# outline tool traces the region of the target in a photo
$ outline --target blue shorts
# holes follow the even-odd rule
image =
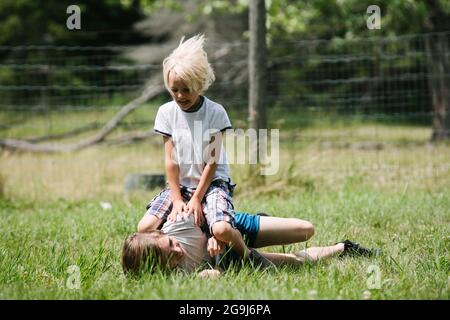
[[[239,230],[243,237],[245,242],[249,247],[253,247],[258,233],[260,228],[260,216],[256,214],[250,214],[242,212],[235,212],[234,219],[235,227]]]

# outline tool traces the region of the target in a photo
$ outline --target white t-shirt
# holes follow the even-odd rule
[[[166,234],[177,239],[186,254],[184,258],[178,266],[190,273],[206,262],[210,262],[210,257],[207,251],[207,238],[200,228],[194,224],[194,215],[192,214],[187,217],[180,215],[177,216],[177,221],[175,222],[166,221],[161,230]]]
[[[223,106],[204,97],[204,101],[199,109],[195,111],[184,111],[173,101],[166,103],[159,108],[156,116],[154,128],[155,132],[172,138],[174,144],[175,152],[174,158],[178,164],[180,169],[180,184],[190,188],[196,188],[199,182],[210,152],[208,147],[212,136],[227,129],[231,128],[231,123]],[[225,150],[222,143],[221,153],[218,164],[213,180],[221,179],[225,181],[229,181],[229,169]]]

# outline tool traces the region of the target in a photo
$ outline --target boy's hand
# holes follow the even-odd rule
[[[177,215],[182,215],[186,208],[186,206],[183,200],[174,200],[173,202],[173,206],[172,210],[167,219],[172,222],[176,222],[177,218]]]
[[[188,203],[185,209],[187,213],[187,215],[194,213],[194,223],[199,226],[201,226],[204,222],[204,216],[202,207],[201,202],[197,197],[193,196]]]
[[[218,240],[214,237],[210,237],[208,240],[207,249],[211,257],[213,257],[219,254],[224,252],[225,245],[226,244],[221,241]]]

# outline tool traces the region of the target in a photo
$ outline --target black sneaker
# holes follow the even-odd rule
[[[347,240],[343,241],[344,247],[344,252],[340,255],[343,256],[347,256],[345,255],[354,256],[367,256],[365,257],[377,256],[381,253],[379,249],[369,249],[362,246],[358,243],[355,243],[347,239]]]
[[[249,260],[256,266],[259,266],[265,269],[274,269],[275,271],[276,267],[275,264],[263,256],[256,250],[252,248],[249,248],[250,252],[249,256]]]

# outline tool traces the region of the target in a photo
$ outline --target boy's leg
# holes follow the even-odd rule
[[[237,229],[233,228],[229,222],[221,221],[217,221],[212,225],[211,230],[216,239],[221,241],[225,243],[231,247],[240,257],[244,259],[248,258],[249,250],[246,245],[243,239],[242,235]]]
[[[297,253],[288,254],[278,253],[274,253],[260,252],[264,257],[271,261],[276,265],[300,265],[306,262],[317,262],[318,260],[333,256],[340,254],[344,252],[344,243],[339,243],[333,246],[323,247],[312,247],[301,251]]]
[[[205,196],[205,201],[203,204],[203,210],[212,235],[214,235],[216,239],[225,243],[231,247],[240,257],[246,259],[250,253],[244,241],[241,233],[234,227],[234,209],[232,204],[231,191],[226,183],[219,183],[219,185],[211,185],[208,189]]]
[[[274,245],[279,245],[295,243],[306,241],[314,235],[314,227],[312,223],[308,221],[294,218],[284,218],[265,216],[260,217],[259,229],[254,242],[254,247],[256,248]]]
[[[256,266],[260,266],[264,268],[276,268],[275,264],[271,261],[262,255],[254,249],[249,249],[245,243],[242,236],[241,232],[230,225],[228,222],[221,221],[213,224],[212,229],[216,238],[228,244],[233,250],[233,251],[239,255],[241,259],[245,260],[249,260]]]
[[[321,259],[337,255],[343,253],[345,248],[343,243],[338,243],[336,244],[331,246],[323,247],[311,247],[296,253],[294,253],[297,257],[311,262],[315,262]]]
[[[146,232],[160,228],[162,223],[166,220],[172,209],[172,199],[170,195],[170,191],[167,187],[157,195],[147,206],[147,210],[145,214],[138,224],[138,232]]]

